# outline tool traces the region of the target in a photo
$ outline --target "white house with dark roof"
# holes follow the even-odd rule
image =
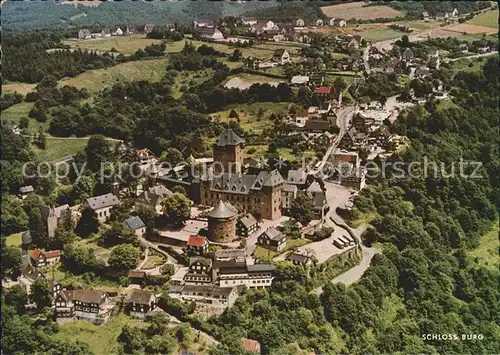
[[[295,265],[299,265],[306,266],[313,264],[314,262],[313,258],[310,256],[294,252],[291,252],[288,256],[287,254],[286,260],[290,261],[291,262]]]
[[[285,235],[273,227],[269,227],[269,228],[265,230],[262,234],[258,236],[257,241],[259,245],[267,249],[274,250],[272,251],[278,252],[282,250],[286,247],[286,241],[287,239]]]
[[[289,53],[286,49],[280,48],[278,49],[276,49],[273,55],[272,60],[274,62],[276,62],[282,65],[283,65],[290,62],[291,60],[290,54]]]
[[[109,193],[104,195],[88,198],[83,205],[82,208],[83,209],[89,208],[95,213],[99,222],[105,222],[110,216],[111,210],[114,206],[119,205],[120,201],[113,193]]]
[[[28,194],[34,193],[34,189],[33,186],[29,185],[25,186],[23,186],[19,188],[19,196],[24,199],[25,198],[26,198]]]
[[[136,204],[141,204],[149,206],[153,208],[157,213],[161,213],[162,211],[161,203],[164,198],[174,193],[163,185],[159,184],[149,188],[141,193],[136,200]]]
[[[150,291],[138,289],[134,289],[131,294],[129,294],[125,300],[125,309],[132,317],[142,319],[146,319],[146,314],[156,308],[157,302],[157,298],[154,293]]]
[[[133,232],[136,236],[141,237],[143,236],[146,230],[146,226],[139,216],[134,216],[125,220],[124,223],[125,227]]]
[[[256,219],[254,218],[252,214],[247,214],[239,219],[236,224],[236,232],[238,236],[240,236],[247,237],[258,229],[258,223]]]

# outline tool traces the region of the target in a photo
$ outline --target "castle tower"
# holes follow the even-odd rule
[[[211,241],[220,242],[229,242],[233,241],[236,237],[236,225],[237,213],[221,200],[208,214],[208,236]]]
[[[214,168],[214,173],[241,173],[243,165],[243,148],[245,141],[236,134],[231,128],[228,128],[222,132],[213,146]]]

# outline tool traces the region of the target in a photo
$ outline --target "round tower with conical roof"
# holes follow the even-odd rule
[[[233,241],[236,237],[236,226],[237,212],[230,206],[226,203],[221,200],[208,214],[208,237],[211,241],[224,243]]]

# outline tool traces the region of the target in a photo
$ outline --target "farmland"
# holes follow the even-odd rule
[[[134,54],[138,49],[142,49],[147,46],[153,44],[161,43],[161,40],[151,39],[148,38],[144,35],[133,35],[129,36],[116,36],[100,39],[78,40],[80,41],[70,40],[63,42],[69,45],[73,48],[78,48],[84,50],[92,50],[104,52],[107,52],[114,48],[119,52],[125,54]]]
[[[370,41],[375,42],[393,39],[400,38],[404,33],[400,31],[394,30],[388,27],[384,28],[383,27],[381,28],[373,29],[366,31],[358,33],[367,40]]]
[[[252,85],[257,83],[262,84],[267,83],[274,86],[278,85],[282,81],[278,79],[268,78],[268,77],[250,74],[240,74],[240,75],[233,77],[226,82],[224,86],[227,88],[237,88],[241,90],[247,89]]]
[[[470,34],[495,34],[497,33],[497,29],[478,25],[468,24],[462,23],[464,24],[456,24],[448,26],[445,27],[446,30],[451,31],[457,32],[463,34],[463,33]]]
[[[477,25],[481,26],[494,28],[498,29],[499,28],[498,24],[499,12],[497,8],[496,10],[485,12],[478,15],[466,22],[468,24]]]
[[[85,88],[94,94],[103,89],[119,82],[128,82],[136,80],[144,80],[153,82],[161,80],[165,73],[166,67],[168,60],[164,58],[162,59],[155,59],[129,62],[116,65],[112,67],[87,71],[73,78],[65,78],[59,81],[60,86],[68,85],[73,86],[79,89]]]
[[[47,137],[46,149],[42,150],[37,148],[33,146],[32,149],[36,154],[37,158],[41,161],[52,161],[69,155],[73,155],[83,150],[87,144],[88,139],[80,138],[59,138]]]
[[[352,19],[367,20],[381,18],[389,18],[404,17],[404,14],[387,6],[363,6],[364,2],[357,2],[353,3],[326,6],[321,8],[324,14],[329,17],[342,18],[347,20]]]
[[[17,92],[20,94],[24,95],[32,91],[36,85],[37,84],[33,84],[18,82],[13,82],[9,83],[6,83],[2,84],[2,92],[5,93],[12,93]]]

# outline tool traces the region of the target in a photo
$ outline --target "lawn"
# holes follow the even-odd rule
[[[311,242],[310,240],[306,239],[296,238],[298,239],[288,239],[286,242],[286,246],[283,250],[279,252],[275,252],[271,250],[264,248],[260,246],[257,246],[253,253],[254,257],[258,259],[271,259],[290,250],[294,249]]]
[[[248,158],[259,159],[265,155],[267,153],[268,147],[267,145],[245,145],[244,152],[244,158]]]
[[[165,58],[161,59],[156,59],[135,61],[119,64],[113,67],[91,70],[72,78],[64,78],[59,81],[59,86],[70,85],[79,89],[86,88],[92,93],[96,93],[119,82],[129,82],[137,80],[144,80],[154,82],[160,81],[163,77],[166,71],[168,59]]]
[[[94,354],[99,355],[118,354],[118,343],[117,339],[125,325],[143,328],[148,324],[142,321],[133,319],[123,314],[121,314],[115,317],[111,317],[105,325],[99,326],[86,321],[77,321],[65,324],[59,325],[59,331],[53,335],[54,338],[75,341],[81,341],[89,344],[91,350]]]
[[[23,95],[24,95],[32,91],[36,85],[37,84],[33,84],[18,82],[10,82],[2,84],[2,92],[5,93],[12,93],[17,92]]]
[[[180,98],[185,90],[190,87],[197,85],[211,78],[213,74],[213,69],[208,68],[210,69],[206,69],[198,71],[184,71],[180,72],[175,78],[175,82],[172,88],[172,95],[176,98]]]
[[[147,46],[153,44],[161,43],[161,40],[147,38],[143,33],[139,35],[123,36],[114,36],[107,38],[100,39],[78,40],[80,41],[71,40],[65,41],[64,44],[68,44],[73,48],[78,48],[84,50],[92,50],[106,52],[114,48],[119,52],[123,54],[133,54],[139,49],[143,49]]]
[[[261,133],[264,128],[269,128],[270,124],[269,119],[270,115],[274,113],[276,115],[280,114],[284,115],[287,114],[290,103],[285,102],[275,103],[267,102],[269,103],[259,103],[236,105],[231,105],[225,110],[211,114],[212,118],[220,122],[227,122],[230,113],[233,108],[239,116],[240,127],[251,134]],[[258,116],[260,111],[260,117]]]
[[[46,149],[42,150],[35,146],[32,146],[32,148],[35,152],[38,160],[43,161],[52,161],[67,156],[76,154],[84,149],[87,145],[88,139],[82,138],[63,138],[47,137]]]
[[[493,270],[498,270],[499,262],[498,253],[499,255],[499,246],[498,242],[499,228],[498,220],[493,224],[493,228],[486,234],[481,238],[479,246],[475,250],[470,251],[469,255],[473,258],[478,260],[478,264],[484,266]]]
[[[21,244],[21,234],[19,233],[14,233],[16,234],[12,234],[6,237],[6,246],[14,246],[19,247]]]
[[[373,29],[361,32],[359,34],[367,40],[373,42],[377,42],[387,40],[394,39],[402,37],[405,33],[395,30],[392,29],[387,27],[388,28],[383,28]]]
[[[286,148],[282,147],[277,149],[277,151],[281,159],[284,160],[292,161],[299,160],[303,158],[307,161],[308,161],[315,158],[317,154],[313,151],[307,151],[303,152],[299,155],[294,155],[291,148]]]
[[[499,13],[498,8],[492,11],[488,11],[480,14],[465,23],[476,25],[484,26],[486,27],[499,28],[498,23]]]
[[[2,124],[9,122],[13,123],[18,126],[20,118],[24,117],[28,117],[29,111],[33,108],[34,103],[22,102],[12,106],[1,112],[1,120]],[[31,126],[34,123],[39,123],[33,120],[30,123]]]

